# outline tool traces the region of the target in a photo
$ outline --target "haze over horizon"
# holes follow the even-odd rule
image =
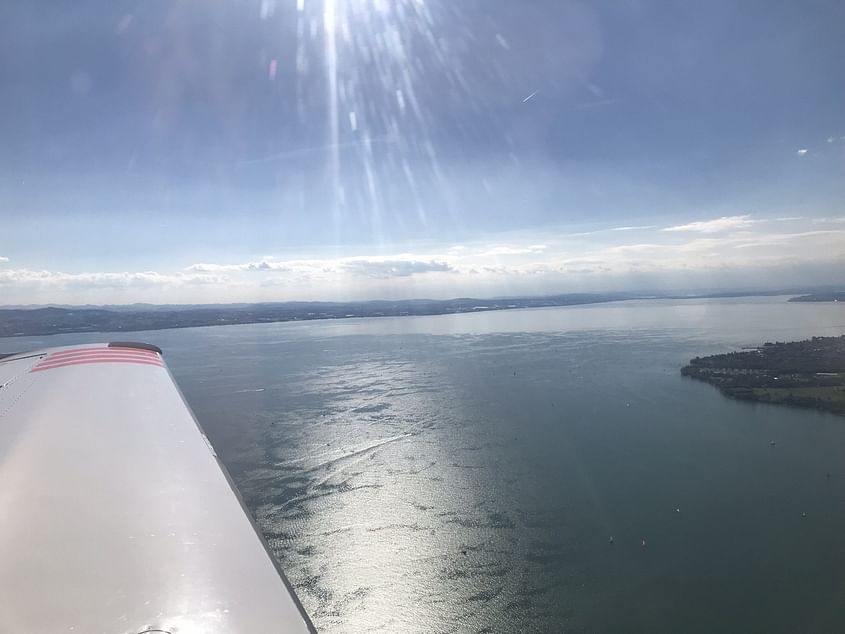
[[[5,5],[0,14],[10,28],[0,43],[0,78],[8,104],[0,121],[4,143],[0,151],[0,304],[218,303],[276,301],[480,297],[652,289],[775,288],[838,284],[845,273],[845,115],[842,111],[845,5],[833,2],[790,4],[713,2],[698,7],[660,1],[643,2],[351,0],[159,1],[105,5],[87,0],[69,5]]]

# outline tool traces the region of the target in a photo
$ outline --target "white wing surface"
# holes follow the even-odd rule
[[[152,631],[185,634],[306,632],[314,630],[290,587],[274,563],[226,473],[180,394],[157,348],[143,344],[123,343],[68,347],[0,358],[0,612],[3,631],[32,634],[85,633],[122,634]]]

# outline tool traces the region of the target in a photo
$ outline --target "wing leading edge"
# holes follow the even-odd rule
[[[58,348],[0,359],[0,609],[7,629],[35,634],[65,632],[137,633],[151,630],[184,634],[303,632],[315,631],[296,597],[268,551],[229,478],[182,397],[157,348],[143,344],[117,343]]]

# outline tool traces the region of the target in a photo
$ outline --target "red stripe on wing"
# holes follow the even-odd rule
[[[82,348],[62,351],[51,353],[47,358],[55,359],[86,354],[111,354],[115,353],[126,354],[155,358],[160,358],[156,352],[132,348],[102,347],[93,347],[91,348]]]
[[[134,359],[110,357],[94,358],[86,358],[60,361],[46,364],[40,364],[31,369],[30,372],[38,372],[52,369],[77,365],[98,364],[124,364],[147,365],[165,368],[164,364],[159,361],[140,359]]]
[[[52,353],[38,363],[31,371],[40,371],[73,365],[100,363],[130,363],[148,365],[165,366],[157,352],[134,348],[114,347],[93,347],[91,348],[80,348]]]

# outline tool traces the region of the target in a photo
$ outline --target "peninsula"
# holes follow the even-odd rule
[[[809,294],[791,298],[789,302],[845,302],[845,292],[839,291],[834,292],[826,292]]]
[[[815,337],[805,341],[767,343],[760,347],[752,350],[694,358],[681,369],[681,374],[713,385],[726,395],[738,399],[816,409],[845,416],[845,336],[833,337]]]

